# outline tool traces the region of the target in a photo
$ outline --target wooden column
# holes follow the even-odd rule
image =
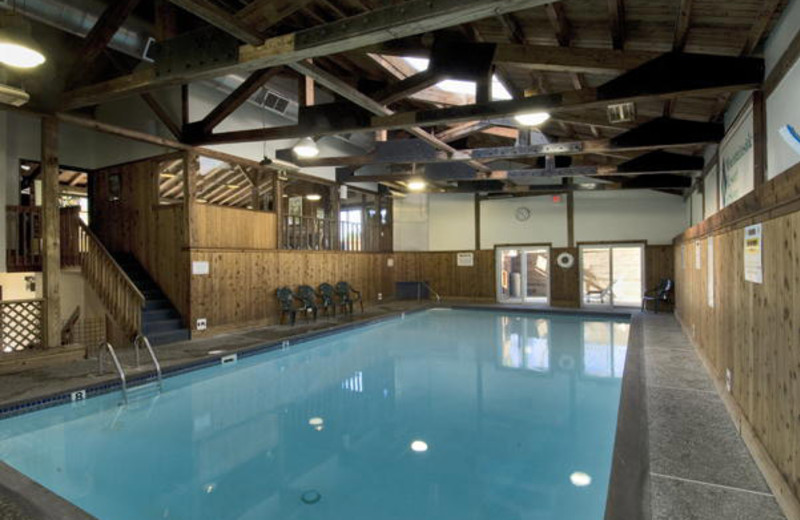
[[[366,194],[362,193],[361,198],[361,250],[366,252],[368,245],[368,216],[366,208],[367,200]]]
[[[61,273],[60,256],[59,182],[58,143],[58,121],[53,117],[44,117],[41,121],[41,165],[42,187],[42,225],[43,247],[42,261],[43,283],[43,296],[45,300],[45,306],[43,346],[47,348],[57,347],[61,345],[60,331],[61,327],[60,310],[60,277]]]
[[[475,244],[474,248],[476,251],[481,249],[481,234],[480,230],[481,222],[480,196],[477,192],[474,196],[474,208]]]
[[[767,179],[767,148],[766,144],[767,136],[765,99],[763,91],[758,90],[753,93],[752,99],[753,107],[753,136],[754,140],[753,144],[754,152],[754,188],[763,185]]]
[[[566,185],[569,189],[566,193],[567,205],[567,247],[575,247],[574,218],[574,192],[572,189],[572,179],[568,178],[564,180]]]
[[[192,258],[191,247],[196,244],[195,207],[197,188],[197,180],[199,168],[199,156],[193,152],[186,152],[184,156],[184,174],[183,193],[184,215],[184,228],[185,238],[184,242],[185,254],[184,260],[186,272],[188,273],[189,285],[186,298],[186,309],[185,324],[190,331],[190,335],[194,334],[196,319],[203,316],[194,316],[193,303]]]
[[[329,204],[330,218],[332,223],[331,244],[331,250],[340,250],[340,198],[339,189],[340,185],[335,184],[330,186],[329,191]]]
[[[279,172],[274,171],[272,180],[273,210],[276,216],[276,239],[277,249],[283,249],[283,230],[284,226],[283,211],[283,187]]]

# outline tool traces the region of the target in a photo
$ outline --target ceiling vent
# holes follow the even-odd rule
[[[636,108],[635,103],[631,102],[609,105],[608,105],[607,109],[608,119],[611,124],[621,123],[634,122],[636,118]]]
[[[0,84],[0,104],[5,104],[17,107],[24,105],[29,101],[30,97],[28,93],[23,90],[6,85]]]
[[[256,103],[280,114],[285,114],[289,106],[290,102],[289,100],[270,91],[262,88],[256,95],[255,99]]]

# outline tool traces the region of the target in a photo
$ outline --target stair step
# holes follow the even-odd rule
[[[155,310],[174,309],[168,299],[163,298],[161,299],[148,299],[145,304],[144,308],[145,312]]]
[[[189,341],[189,329],[181,329],[173,331],[157,333],[148,335],[149,342],[154,346],[164,345],[181,341]]]
[[[154,289],[142,290],[140,289],[146,300],[161,300],[165,299],[164,293],[159,289]]]
[[[171,319],[176,319],[180,317],[176,311],[171,306],[166,308],[162,308],[146,310],[142,313],[142,318],[143,322],[147,322]]]
[[[142,327],[144,334],[149,336],[154,333],[158,333],[174,331],[184,329],[180,319],[176,318],[161,320],[153,321],[144,321]]]

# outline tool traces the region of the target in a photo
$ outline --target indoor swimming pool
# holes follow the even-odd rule
[[[101,520],[262,520],[266,519],[431,520],[603,520],[607,495],[629,332],[627,319],[584,315],[518,313],[480,310],[434,309],[360,327],[165,379],[163,392],[141,391],[122,407],[120,391],[81,401],[0,420],[0,459]]]

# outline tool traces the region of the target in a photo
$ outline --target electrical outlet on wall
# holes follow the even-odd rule
[[[726,369],[725,376],[725,378],[726,388],[729,393],[732,392],[732,373],[730,369]]]
[[[207,319],[203,318],[201,318],[196,320],[196,330],[201,331],[206,330],[207,328]]]

